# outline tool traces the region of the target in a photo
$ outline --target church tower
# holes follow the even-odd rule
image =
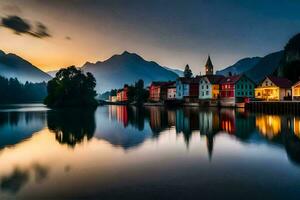
[[[209,54],[208,57],[205,67],[205,74],[208,75],[213,75],[214,71],[213,73],[213,65],[211,61]]]

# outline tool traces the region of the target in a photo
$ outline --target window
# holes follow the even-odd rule
[[[250,90],[249,95],[252,96],[252,92]]]
[[[204,92],[202,92],[202,96],[204,96]]]
[[[245,89],[247,89],[247,85],[245,85]]]
[[[240,92],[237,92],[237,95],[240,95]]]
[[[243,85],[241,85],[241,89],[243,89]]]
[[[208,84],[206,88],[209,89],[209,88]]]
[[[204,89],[204,88],[203,84],[201,88]]]
[[[241,92],[241,95],[244,95],[244,92]]]
[[[209,95],[209,91],[206,91],[206,95]]]

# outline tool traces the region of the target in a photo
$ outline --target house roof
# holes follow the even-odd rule
[[[221,80],[223,80],[225,77],[221,75],[206,75],[202,77],[202,78],[206,77],[211,84],[219,84]]]
[[[223,78],[220,82],[220,84],[234,84],[244,75],[233,75],[235,76],[231,76]]]
[[[211,67],[212,69],[213,65],[214,64],[212,64],[210,56],[209,55],[205,66],[207,67]]]
[[[196,77],[189,78],[183,77],[179,77],[177,80],[181,82],[186,84],[195,83],[199,83],[199,81],[201,77],[200,76],[196,76]]]
[[[150,84],[156,86],[164,86],[168,87],[174,85],[175,83],[175,81],[161,82],[163,81],[154,81]]]
[[[289,80],[285,78],[272,76],[267,76],[267,78],[268,78],[277,86],[281,88],[290,88],[292,86],[292,82]]]
[[[293,86],[294,87],[298,85],[300,85],[300,81],[296,82]]]

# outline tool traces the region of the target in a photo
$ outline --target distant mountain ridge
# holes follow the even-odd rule
[[[7,54],[4,52],[0,50],[0,76],[2,76],[8,78],[17,78],[20,82],[25,83],[26,81],[31,82],[40,82],[47,81],[51,79],[51,76],[41,70],[24,59],[14,54],[9,53]]]
[[[222,70],[216,71],[216,74],[221,75],[227,76],[231,73],[232,75],[236,74],[240,74],[245,72],[249,70],[257,64],[261,59],[261,57],[254,57],[250,58],[244,58],[238,61],[234,64],[230,66],[226,67]]]
[[[124,84],[132,84],[140,79],[144,80],[146,86],[153,81],[164,81],[175,80],[178,76],[177,74],[161,66],[153,61],[147,61],[137,54],[126,51],[119,55],[114,55],[110,58],[104,61],[100,61],[93,63],[88,62],[83,65],[82,68],[85,72],[91,72],[95,77],[97,81],[97,91],[101,93],[112,89],[119,88],[123,87]]]
[[[243,73],[257,83],[261,81],[265,76],[273,74],[279,66],[280,61],[283,55],[283,51],[279,51],[267,55],[263,57],[261,57],[245,58],[240,60],[234,64],[222,70],[216,72],[216,74],[228,76],[230,71],[233,76],[234,74],[238,75]]]

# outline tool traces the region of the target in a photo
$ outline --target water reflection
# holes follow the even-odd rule
[[[49,112],[47,116],[47,123],[49,130],[55,133],[56,139],[59,143],[68,145],[74,147],[77,143],[81,143],[84,139],[88,140],[92,138],[94,134],[96,125],[95,122],[95,110],[91,110],[69,109],[64,110],[60,110],[55,112]]]
[[[18,143],[27,138],[31,137],[32,134],[44,128],[46,124],[45,123],[46,113],[44,112],[0,112],[0,149],[6,146],[14,145]]]
[[[82,193],[91,194],[98,198],[100,193],[106,197],[112,194],[135,196],[135,192],[153,194],[153,191],[144,189],[153,187],[161,193],[166,189],[174,191],[174,195],[164,193],[165,197],[175,198],[179,191],[189,191],[192,195],[201,188],[206,188],[200,192],[207,194],[206,185],[213,190],[213,195],[231,190],[233,195],[237,191],[232,189],[244,184],[244,188],[253,188],[252,194],[258,194],[255,187],[258,178],[264,185],[264,190],[276,187],[273,177],[278,174],[282,177],[277,186],[282,186],[282,181],[296,188],[300,175],[300,117],[291,115],[256,114],[241,110],[191,107],[172,109],[162,107],[104,106],[94,110],[47,110],[19,112],[0,112],[0,196],[5,198],[4,193],[24,197],[53,197],[58,192],[63,197],[79,197]],[[56,180],[64,184],[56,186]]]

